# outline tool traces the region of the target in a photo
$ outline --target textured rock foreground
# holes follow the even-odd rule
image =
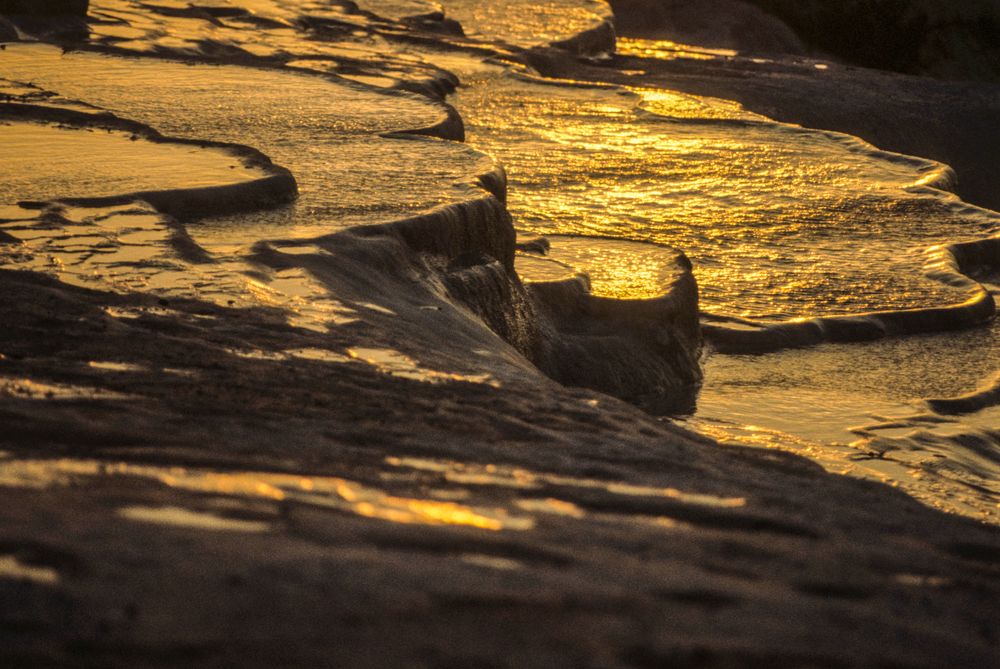
[[[8,666],[89,665],[110,666],[663,666],[990,666],[996,662],[999,542],[996,530],[935,512],[883,486],[829,475],[803,459],[775,452],[717,446],[606,397],[564,389],[501,361],[492,380],[453,377],[429,384],[417,374],[385,375],[376,364],[332,356],[330,337],[298,330],[250,312],[77,290],[27,274],[3,272],[4,368],[2,502],[1,655]],[[485,344],[489,335],[456,327],[456,337]],[[410,338],[387,318],[382,335]],[[449,307],[423,295],[455,324]]]
[[[411,104],[425,122],[373,128],[354,122],[316,153],[279,114],[227,114],[225,105],[179,108],[165,91],[197,86],[194,75],[204,69],[150,60],[143,85],[161,96],[132,94],[129,104],[160,130],[258,144],[284,168],[252,155],[286,186],[279,196],[232,217],[202,220],[167,195],[88,209],[48,193],[28,207],[0,201],[0,242],[6,268],[0,274],[0,665],[123,667],[661,667],[996,666],[1000,641],[1000,531],[935,511],[886,486],[828,474],[806,458],[718,444],[598,392],[561,386],[549,377],[632,397],[635,380],[673,392],[697,382],[697,290],[682,260],[670,292],[656,300],[629,302],[588,296],[579,280],[524,285],[513,271],[515,246],[502,169],[459,144],[398,132],[409,127],[458,140],[462,124],[442,103],[338,83],[329,106],[306,95],[320,79],[295,87],[302,120],[326,129],[325,114],[354,112],[335,95]],[[83,81],[51,67],[52,88],[96,94],[111,62],[79,53],[63,60],[94,74]],[[404,27],[348,13],[308,24],[340,36],[348,19],[388,34]],[[288,96],[293,76],[246,68],[244,75]],[[294,209],[260,209],[284,201],[291,184],[285,166],[306,186]],[[329,156],[352,159],[341,180],[320,178]],[[438,91],[449,82],[439,74],[406,81],[406,88]],[[3,111],[21,114],[42,92],[20,90]],[[147,283],[123,290],[116,271]],[[17,65],[32,72],[45,47]],[[611,34],[603,23],[589,33],[597,41]],[[260,124],[245,140],[244,118]],[[160,254],[137,262],[137,247]],[[432,15],[416,25],[447,26]],[[101,88],[106,107],[121,99]]]

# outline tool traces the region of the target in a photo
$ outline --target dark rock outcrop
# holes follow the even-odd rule
[[[859,65],[908,73],[951,78],[1000,81],[1000,3],[995,0],[965,0],[959,3],[944,3],[928,0],[750,0],[754,4],[786,21],[811,45]]]
[[[614,10],[618,29],[622,34],[673,40],[708,47],[735,49],[742,52],[813,53],[833,55],[855,65],[904,73],[958,79],[1000,82],[1000,0],[966,0],[960,3],[944,3],[930,0],[698,0],[609,0]]]
[[[592,295],[586,282],[578,278],[557,282],[528,284],[534,302],[541,338],[532,361],[547,375],[565,385],[592,389],[629,401],[654,414],[681,414],[692,410],[702,379],[700,360],[702,337],[698,320],[699,302],[697,285],[689,266],[661,296],[653,299],[614,299]]]
[[[82,17],[87,15],[89,0],[0,0],[0,14],[31,16],[77,16]]]
[[[14,25],[2,16],[0,16],[0,42],[16,41],[19,37],[18,32]]]
[[[701,0],[694,2],[687,0],[609,0],[614,11],[616,28],[624,35],[663,39],[713,48],[732,49],[743,52],[800,54],[806,52],[806,47],[792,29],[780,19],[743,0]]]
[[[16,41],[25,37],[33,39],[66,42],[76,42],[86,39],[89,33],[89,28],[86,19],[90,0],[0,0],[0,41]],[[2,20],[5,15],[10,21]]]

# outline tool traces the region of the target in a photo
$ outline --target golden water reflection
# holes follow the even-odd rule
[[[525,47],[536,46],[568,39],[595,28],[611,17],[610,7],[602,0],[494,0],[490,2],[445,2],[448,16],[459,21],[470,36]]]
[[[723,444],[785,451],[806,457],[822,466],[828,472],[871,480],[900,489],[930,507],[994,524],[1000,524],[1000,492],[991,473],[985,474],[969,470],[954,442],[942,443],[936,450],[932,438],[923,443],[912,436],[918,431],[912,426],[901,430],[899,437],[882,442],[887,452],[878,453],[878,439],[830,441],[803,438],[795,434],[803,420],[815,418],[811,412],[787,421],[789,432],[768,427],[727,420],[698,416],[685,420],[686,426]],[[769,412],[763,410],[765,422]]]
[[[951,173],[939,163],[880,151],[856,138],[777,123],[747,112],[733,102],[639,87],[633,89],[540,82],[513,72],[472,72],[454,98],[466,122],[469,142],[494,154],[507,167],[510,178],[509,205],[520,233],[617,239],[681,248],[692,261],[706,311],[774,320],[956,303],[968,299],[968,290],[926,278],[924,249],[1000,223],[986,214],[955,210],[947,196],[917,184],[949,186]],[[608,292],[620,297],[645,297],[658,291],[636,271],[633,287]]]
[[[729,49],[714,49],[684,44],[666,40],[659,40],[625,37],[617,37],[616,52],[622,55],[663,60],[688,59],[707,60],[718,58],[728,58],[737,56],[739,52]]]
[[[523,254],[518,257],[516,266],[520,276],[529,281],[551,281],[570,278],[580,271],[588,276],[592,295],[624,299],[646,299],[658,297],[667,293],[680,276],[688,271],[688,261],[674,249],[660,245],[613,239],[589,237],[547,236],[551,245],[544,257]]]

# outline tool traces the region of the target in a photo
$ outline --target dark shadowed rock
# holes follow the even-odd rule
[[[750,0],[756,5],[788,22],[808,44],[857,64],[875,68],[941,77],[990,81],[1000,80],[1000,4],[995,0],[967,0],[955,3],[943,3],[930,0]]]
[[[90,0],[0,0],[0,14],[34,16],[86,16]]]
[[[744,52],[800,54],[806,52],[806,47],[792,29],[780,19],[743,0],[702,0],[695,2],[688,0],[609,0],[615,14],[616,27],[625,35],[664,39],[713,48],[733,49]]]
[[[625,35],[662,38],[710,47],[750,52],[831,54],[853,64],[879,69],[943,78],[1000,81],[1000,3],[996,0],[968,0],[958,3],[945,3],[929,0],[697,0],[609,0],[615,11],[617,29]]]
[[[18,33],[14,25],[0,15],[0,42],[15,41],[18,39]]]

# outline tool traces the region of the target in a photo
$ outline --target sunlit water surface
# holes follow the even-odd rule
[[[617,297],[650,297],[669,283],[668,275],[647,268],[674,262],[669,246],[683,249],[695,266],[704,309],[722,314],[777,320],[945,305],[963,301],[969,295],[928,277],[928,248],[997,233],[999,217],[962,204],[947,192],[953,177],[942,164],[880,151],[855,138],[773,123],[728,101],[663,91],[552,84],[508,70],[468,67],[455,100],[467,122],[471,142],[498,156],[511,176],[510,206],[520,231],[552,238],[551,265],[524,264],[526,273],[544,279],[561,279],[576,269],[588,272],[595,293]],[[937,416],[923,400],[971,393],[1000,366],[1000,329],[991,327],[961,333],[891,339],[858,345],[831,345],[759,356],[725,356],[709,352],[696,415],[684,423],[723,441],[806,453],[831,469],[899,485],[930,505],[1000,523],[1000,414],[994,407],[966,416]],[[681,45],[626,40],[625,49],[660,57],[709,58],[733,55]],[[610,239],[644,242],[623,261]],[[580,236],[569,245],[565,234]]]
[[[943,165],[882,152],[853,138],[752,119],[729,106],[693,98],[588,86],[559,86],[501,72],[480,74],[456,95],[457,103],[467,122],[471,143],[497,156],[510,172],[511,184],[510,206],[520,229],[537,234],[570,234],[651,242],[680,248],[693,260],[705,310],[746,317],[776,319],[906,308],[963,301],[969,295],[923,276],[928,246],[981,235],[996,228],[1000,219],[957,212],[950,198],[918,185],[945,173]]]

